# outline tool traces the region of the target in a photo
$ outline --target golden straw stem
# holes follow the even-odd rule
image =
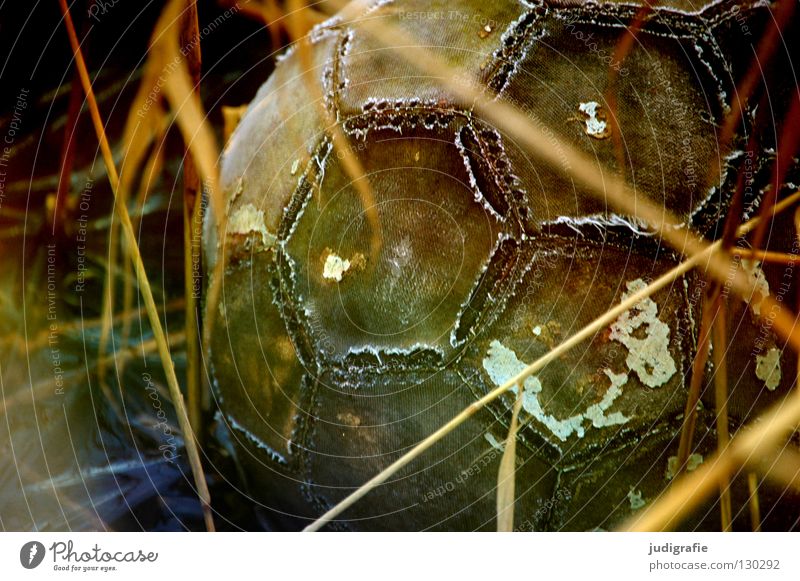
[[[748,473],[748,482],[749,498],[748,500],[751,523],[753,532],[761,532],[761,522],[760,507],[758,489],[758,481],[756,473],[752,471]]]
[[[726,319],[727,312],[725,300],[720,294],[714,303],[713,311],[715,315],[714,326],[714,343],[712,348],[715,367],[714,374],[717,438],[717,447],[719,454],[723,454],[727,447],[730,439],[728,427],[728,411],[727,407],[728,393],[726,355],[728,344],[727,340]],[[728,532],[732,530],[732,510],[729,478],[725,474],[720,481],[720,514],[722,530]]]
[[[800,255],[791,254],[760,250],[755,250],[740,248],[732,248],[731,253],[736,256],[743,258],[771,263],[784,264],[791,265],[800,262]]]
[[[114,205],[124,233],[130,245],[131,257],[153,331],[173,402],[176,409],[179,426],[184,435],[184,440],[198,493],[202,505],[206,526],[209,531],[214,531],[214,524],[210,504],[210,496],[193,432],[190,425],[167,342],[161,323],[158,312],[126,205],[118,202],[122,197],[118,191],[119,178],[94,94],[88,71],[86,67],[66,0],[59,0],[73,53],[87,100],[89,110],[99,142],[112,190],[117,201]]]
[[[186,299],[185,318],[185,328],[187,340],[187,397],[189,420],[199,440],[202,440],[201,420],[202,416],[201,405],[200,341],[198,310],[199,288],[195,288],[196,283],[195,268],[199,272],[200,249],[201,241],[195,233],[202,233],[201,219],[202,191],[199,177],[188,144],[184,149],[183,188],[184,260],[184,286]],[[183,26],[181,30],[181,45],[193,47],[186,54],[187,67],[197,93],[199,87],[201,68],[201,58],[197,8],[195,0],[187,0],[187,8],[183,15]]]

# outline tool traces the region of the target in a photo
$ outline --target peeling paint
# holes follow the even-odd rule
[[[630,419],[618,412],[606,415],[608,409],[622,392],[622,387],[628,380],[627,374],[616,374],[606,369],[606,374],[612,383],[599,403],[588,406],[584,412],[560,420],[544,411],[537,396],[542,390],[542,386],[538,378],[533,376],[526,378],[523,384],[522,407],[525,412],[543,424],[562,442],[574,434],[581,439],[585,434],[584,422],[588,421],[596,428],[606,427],[625,423]],[[498,341],[493,339],[482,365],[495,385],[502,385],[523,371],[527,365],[518,359],[516,353]],[[510,390],[517,394],[517,385]]]
[[[232,205],[238,197],[240,197],[242,193],[244,188],[243,179],[241,176],[236,182],[236,186],[233,191],[231,195],[228,204],[228,208]]]
[[[627,374],[616,374],[607,368],[605,372],[611,381],[611,385],[606,392],[600,402],[589,407],[584,413],[585,418],[590,420],[595,428],[609,427],[615,425],[620,425],[628,422],[630,418],[626,417],[620,412],[616,412],[606,415],[605,413],[611,406],[617,397],[622,394],[622,388],[627,382],[628,378]]]
[[[545,412],[542,407],[538,399],[538,393],[526,388],[523,392],[523,399],[522,406],[525,411],[544,425],[557,437],[562,441],[566,441],[574,432],[580,438],[584,437],[585,431],[583,424],[585,419],[582,413],[563,419],[558,419],[554,416]],[[542,387],[539,383],[539,391]],[[516,386],[512,391],[516,392]]]
[[[347,272],[351,273],[356,270],[363,270],[366,265],[366,257],[361,253],[357,252],[348,259],[344,259],[336,254],[330,249],[326,248],[322,254],[325,258],[322,270],[322,275],[324,279],[341,282]]]
[[[277,238],[267,230],[264,219],[264,214],[263,210],[259,210],[252,204],[248,203],[238,208],[228,220],[227,225],[227,230],[229,234],[242,235],[256,234],[260,235],[261,243],[264,248],[271,248],[276,243]]]
[[[676,372],[676,364],[669,351],[669,342],[670,328],[658,318],[658,306],[650,297],[644,299],[631,309],[622,314],[611,326],[611,338],[623,344],[629,351],[626,361],[627,366],[637,374],[642,383],[652,388],[659,387],[668,381]],[[641,278],[627,283],[627,292],[622,296],[624,300],[647,286]],[[633,334],[643,326],[645,331],[645,337],[640,339]]]
[[[583,113],[585,118],[583,120],[585,124],[584,131],[587,135],[599,139],[606,139],[610,134],[610,129],[605,119],[605,115],[602,110],[602,106],[598,103],[594,101],[580,103],[578,108],[581,113]]]
[[[753,311],[756,315],[760,315],[762,302],[770,295],[769,285],[766,279],[763,271],[761,267],[761,262],[742,259],[741,262],[743,269],[754,289],[752,294],[750,300],[744,302],[749,302]]]
[[[296,175],[297,172],[299,168],[300,163],[300,159],[295,159],[291,167],[291,174],[292,176]]]
[[[538,378],[532,376],[525,379],[523,385],[522,406],[525,411],[546,426],[555,436],[564,441],[574,433],[583,438],[584,432],[582,425],[584,419],[582,413],[563,420],[558,420],[553,416],[545,413],[538,399],[538,395],[542,390],[542,386]],[[492,381],[499,386],[520,373],[525,369],[526,364],[520,361],[513,350],[507,348],[498,341],[493,339],[483,365]],[[514,386],[511,391],[516,394],[518,387]]]
[[[484,434],[485,438],[493,448],[499,451],[504,451],[504,444],[498,441],[491,433],[488,432]]]
[[[627,495],[630,505],[631,510],[636,510],[640,509],[646,505],[646,502],[643,498],[641,491],[635,491],[633,487],[631,487]]]
[[[517,358],[516,354],[513,350],[509,349],[497,340],[493,340],[490,345],[487,356],[483,361],[483,365],[491,380],[498,386],[503,384],[516,375],[523,371],[526,365]],[[541,391],[541,385],[539,381],[536,377],[532,376],[525,379],[523,385],[525,389],[537,393]]]
[[[782,376],[780,356],[782,352],[776,347],[771,347],[764,355],[756,355],[756,376],[763,381],[765,385],[770,391],[774,391],[780,384]]]
[[[703,463],[704,459],[701,454],[693,453],[687,458],[686,467],[686,472],[691,472],[695,470]],[[665,475],[668,480],[674,478],[678,470],[678,460],[677,456],[668,457],[666,474]]]
[[[351,265],[350,261],[346,259],[343,259],[335,254],[329,253],[326,259],[323,268],[323,278],[339,282],[342,280],[344,273],[350,269]]]
[[[398,278],[404,274],[406,268],[412,260],[413,254],[413,247],[409,237],[405,237],[392,247],[388,254],[387,260],[393,277]]]

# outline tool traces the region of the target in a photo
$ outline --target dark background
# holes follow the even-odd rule
[[[134,317],[129,345],[121,344],[120,325],[115,325],[110,347],[117,353],[109,366],[108,383],[118,407],[110,405],[96,380],[103,279],[108,259],[108,223],[113,199],[94,130],[80,91],[82,107],[74,134],[74,160],[67,197],[56,197],[74,70],[71,50],[57,0],[0,2],[0,139],[11,137],[0,206],[0,530],[201,530],[205,527],[180,439],[178,461],[166,462],[158,446],[163,442],[143,378],[151,376],[175,433],[177,429],[157,353],[140,348],[153,340],[145,315]],[[116,160],[121,159],[120,139],[132,98],[137,91],[152,32],[165,1],[119,0],[95,11],[98,21],[87,16],[91,2],[77,0],[70,5]],[[276,49],[263,23],[239,10],[203,36],[201,96],[220,148],[223,140],[221,107],[246,105],[271,72]],[[150,190],[138,237],[157,303],[163,308],[166,332],[181,332],[183,291],[182,142],[175,126],[168,133],[164,168]],[[270,528],[247,501],[213,417],[205,418],[207,472],[219,530]],[[84,292],[74,293],[79,197],[89,178],[92,182],[86,250],[88,269]],[[199,0],[199,30],[229,9],[230,4]],[[180,381],[185,377],[185,348],[182,342],[172,350]],[[115,315],[121,312],[121,286],[118,282]],[[50,341],[50,324],[56,324],[55,342]]]

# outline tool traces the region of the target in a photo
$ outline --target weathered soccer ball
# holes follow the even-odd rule
[[[253,101],[226,148],[222,176],[228,220],[225,236],[205,249],[211,258],[222,243],[226,257],[220,303],[206,305],[206,317],[215,327],[210,355],[215,395],[254,500],[267,508],[276,528],[299,528],[321,514],[452,417],[628,295],[677,264],[679,258],[631,217],[620,214],[569,178],[569,168],[545,165],[403,57],[350,22],[334,19],[313,31],[313,69],[305,70],[298,55],[289,51]],[[488,95],[516,106],[558,147],[556,139],[591,156],[602,171],[621,170],[638,195],[663,205],[701,234],[716,238],[740,170],[757,176],[745,199],[750,213],[757,206],[769,167],[769,154],[747,157],[739,151],[751,108],[734,143],[721,145],[719,127],[741,75],[769,8],[716,3],[696,12],[686,1],[663,2],[644,20],[628,58],[615,62],[615,46],[640,9],[639,4],[556,2],[398,0],[374,4],[362,16],[403,29],[440,58],[477,79]],[[614,324],[525,382],[517,458],[515,523],[521,530],[610,529],[656,499],[671,479],[697,339],[703,284],[691,274],[621,316]],[[495,525],[497,470],[511,415],[514,393],[495,402],[351,508],[330,526],[339,529],[492,529]],[[793,358],[738,298],[730,298],[728,366],[732,430],[784,395],[791,386]],[[336,119],[363,167],[374,198],[367,209],[329,136],[320,106]],[[716,448],[713,388],[702,399],[691,469]],[[782,268],[765,269],[744,260],[738,265],[759,282],[754,308],[766,293],[795,295],[781,286]],[[745,478],[734,481],[735,526],[748,529]],[[760,495],[766,523],[785,528],[798,514],[769,512],[774,500],[765,486]],[[714,502],[681,524],[687,528],[720,526]],[[618,124],[612,125],[608,108],[609,69],[615,71]],[[324,103],[314,102],[308,79],[323,87]],[[375,254],[373,214],[378,216],[381,244]],[[721,182],[707,186],[710,168],[717,168]]]

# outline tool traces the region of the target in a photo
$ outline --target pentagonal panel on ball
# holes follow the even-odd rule
[[[576,152],[602,176],[623,175],[635,194],[664,207],[687,222],[706,205],[709,196],[720,192],[709,179],[722,172],[728,156],[736,147],[719,139],[719,128],[733,88],[725,76],[726,64],[713,37],[704,31],[705,23],[698,18],[656,6],[637,31],[635,47],[622,60],[616,50],[638,12],[633,6],[579,3],[552,9],[516,47],[490,66],[487,83],[502,101],[523,111],[556,158],[551,164],[519,146],[510,146],[507,152],[528,198],[532,229],[564,217],[579,218],[589,215],[629,214],[616,207],[613,200],[596,193],[606,182],[600,177],[592,190],[570,176],[576,165],[571,153]]]
[[[369,356],[380,365],[382,355],[426,351],[441,357],[450,347],[450,336],[457,318],[496,245],[504,224],[500,215],[476,196],[455,142],[455,130],[451,127],[430,131],[399,120],[399,130],[369,129],[364,141],[351,141],[351,146],[365,168],[363,177],[356,178],[368,183],[369,195],[361,194],[340,161],[342,153],[326,143],[314,162],[316,172],[309,172],[283,221],[280,263],[284,286],[298,306],[299,317],[316,344],[317,354],[326,360],[341,360],[344,356]]]
[[[546,440],[563,467],[578,464],[604,450],[619,447],[639,433],[645,433],[682,412],[685,402],[684,380],[693,347],[694,331],[683,281],[640,301],[586,342],[557,358],[523,383],[522,437],[536,445]],[[483,385],[478,397],[501,385],[608,310],[640,290],[674,264],[670,259],[655,259],[614,245],[581,241],[572,246],[565,240],[558,243],[538,241],[527,248],[529,265],[504,313],[472,341],[461,369],[472,385]],[[498,407],[498,417],[506,418],[514,396],[510,392],[506,401]]]

